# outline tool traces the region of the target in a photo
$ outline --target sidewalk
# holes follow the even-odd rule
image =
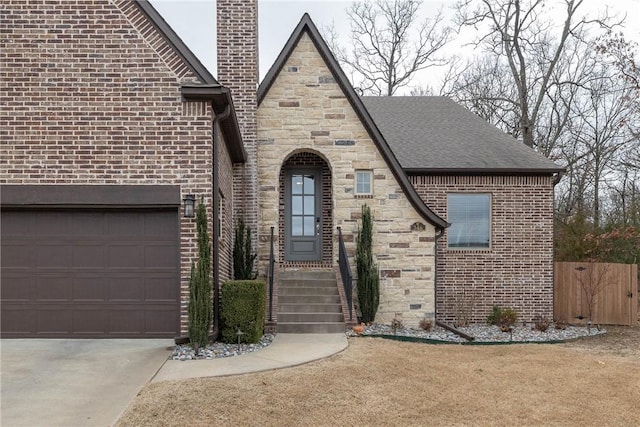
[[[250,373],[295,366],[328,357],[344,350],[348,345],[345,333],[329,334],[281,334],[276,335],[272,343],[266,348],[253,353],[248,353],[237,356],[207,360],[199,360],[183,361],[167,360],[150,382],[155,382],[203,377],[224,376]]]

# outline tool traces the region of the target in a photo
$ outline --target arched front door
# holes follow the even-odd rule
[[[285,170],[284,207],[285,215],[284,219],[285,237],[285,260],[290,261],[322,261],[322,213],[321,209],[322,199],[322,172],[320,168],[293,168]]]

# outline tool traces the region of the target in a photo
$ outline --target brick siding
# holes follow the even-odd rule
[[[193,193],[199,199],[203,196],[208,209],[210,230],[213,236],[211,123],[212,111],[207,103],[197,102],[183,103],[179,83],[197,79],[132,1],[67,1],[59,2],[13,1],[3,3],[2,36],[0,47],[0,105],[1,136],[3,145],[3,161],[0,167],[0,182],[8,184],[160,184],[181,185],[183,195]],[[181,332],[186,333],[186,312],[190,263],[196,257],[195,221],[181,217]],[[227,201],[232,199],[231,164],[224,144],[220,147],[221,187]],[[231,223],[226,219],[223,249],[228,253]],[[229,272],[229,255],[221,257],[225,269]]]
[[[257,19],[258,7],[257,0],[217,0],[217,78],[220,83],[231,89],[234,105],[247,155],[247,162],[243,165],[237,165],[234,172],[234,201],[237,212],[241,212],[247,225],[253,230],[253,248],[257,247],[257,220],[258,216],[257,199],[257,124],[256,120],[258,71],[258,23]]]
[[[452,192],[491,193],[491,248],[484,250],[447,249],[447,232],[438,242],[436,301],[436,315],[439,320],[452,323],[459,323],[463,304],[472,305],[471,321],[483,323],[494,305],[515,308],[519,314],[520,320],[530,322],[535,316],[542,316],[552,319],[553,313],[553,178],[549,176],[411,176],[411,181],[423,200],[440,216],[447,219],[447,194]]]

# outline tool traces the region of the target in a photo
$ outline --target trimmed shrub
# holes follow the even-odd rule
[[[207,229],[207,220],[205,204],[202,197],[196,211],[196,219],[198,243],[198,259],[197,264],[191,262],[191,273],[189,283],[188,326],[188,332],[190,341],[196,351],[201,347],[205,347],[208,343],[208,336],[212,321],[213,315],[212,308],[211,248],[210,241]]]
[[[377,267],[373,260],[372,247],[373,220],[370,208],[366,204],[362,206],[362,223],[361,228],[358,232],[356,254],[357,284],[357,294],[361,315],[362,322],[369,323],[374,321],[379,305],[379,279]]]
[[[240,216],[237,221],[235,231],[235,236],[233,250],[233,258],[234,280],[252,280],[256,278],[256,274],[253,271],[254,262],[257,256],[257,254],[253,252],[252,245],[251,228],[245,225],[244,217]]]
[[[266,284],[262,281],[244,280],[246,281],[227,281],[222,284],[220,313],[221,321],[221,340],[226,343],[238,343],[238,329],[243,333],[240,337],[240,343],[257,343],[263,335],[265,317],[266,297]]]

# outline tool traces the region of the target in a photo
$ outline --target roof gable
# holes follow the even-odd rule
[[[379,152],[392,172],[396,180],[412,205],[424,219],[439,229],[447,228],[448,223],[432,211],[417,194],[383,136],[378,129],[352,86],[309,16],[305,13],[287,41],[283,49],[260,85],[258,91],[258,105],[260,105],[296,47],[303,34],[307,34],[328,68],[336,82],[342,91],[368,133]]]

